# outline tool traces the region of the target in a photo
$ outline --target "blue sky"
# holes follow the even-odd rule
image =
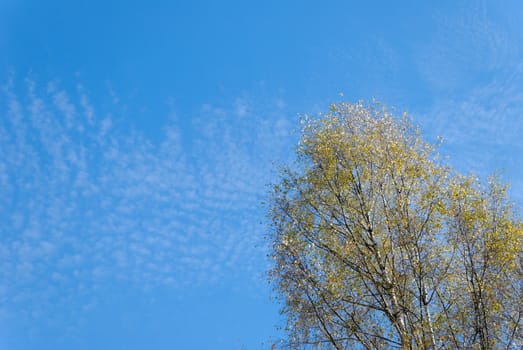
[[[276,329],[284,323],[265,273],[269,267],[263,201],[275,174],[276,164],[292,160],[299,115],[325,111],[329,103],[340,100],[376,99],[410,113],[428,140],[444,137],[441,151],[457,169],[485,176],[498,168],[511,185],[511,194],[519,208],[523,203],[523,34],[523,6],[517,1],[403,1],[331,2],[293,1],[32,1],[2,0],[0,10],[0,349],[264,349],[282,333]]]

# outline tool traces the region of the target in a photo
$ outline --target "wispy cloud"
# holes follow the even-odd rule
[[[85,88],[70,92],[53,85],[44,90],[30,80],[21,88],[6,84],[0,104],[2,116],[0,124],[0,184],[1,188],[0,295],[3,312],[19,317],[36,317],[51,305],[66,305],[80,313],[96,304],[101,290],[115,283],[122,283],[136,289],[167,288],[187,288],[225,284],[234,281],[245,280],[244,286],[260,283],[266,266],[262,226],[258,223],[263,219],[259,205],[271,176],[271,161],[283,157],[290,148],[287,131],[291,125],[281,109],[270,111],[244,99],[234,101],[228,106],[204,106],[190,124],[190,130],[182,128],[173,117],[160,140],[153,140],[115,120],[92,106]]]
[[[521,14],[503,8],[504,4],[496,4],[484,1],[475,2],[466,1],[461,3],[453,13],[436,14],[434,19],[439,29],[421,45],[417,49],[417,68],[431,93],[431,105],[416,113],[423,128],[432,138],[439,134],[445,138],[443,152],[451,155],[451,162],[464,172],[472,171],[484,177],[499,169],[511,183],[513,196],[519,203],[523,203],[523,173],[519,164],[523,163],[523,143],[520,138],[523,131],[523,49],[520,44],[522,39],[520,29],[515,24],[521,21]]]
[[[522,52],[520,43],[522,38],[519,27],[513,25],[521,20],[520,15],[503,9],[503,5],[485,1],[463,1],[458,3],[453,7],[453,11],[435,12],[433,22],[437,30],[433,32],[415,47],[416,57],[415,64],[423,79],[429,84],[434,94],[440,94],[445,93],[454,94],[481,84],[493,74],[510,74],[513,70],[513,65],[519,64]]]

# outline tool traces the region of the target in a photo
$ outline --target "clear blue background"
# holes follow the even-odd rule
[[[323,112],[332,101],[374,99],[410,113],[428,140],[445,139],[441,151],[457,169],[484,177],[498,168],[512,185],[511,194],[519,208],[523,202],[523,28],[523,6],[517,1],[365,1],[149,1],[30,1],[2,0],[0,10],[0,349],[264,349],[284,334],[277,329],[286,321],[277,313],[280,306],[265,277],[269,267],[263,201],[275,176],[276,164],[291,161],[300,114]]]

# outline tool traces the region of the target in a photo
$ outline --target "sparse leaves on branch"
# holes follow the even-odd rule
[[[272,224],[272,255],[276,263],[270,275],[285,303],[284,313],[288,321],[289,338],[285,344],[291,348],[377,349],[520,349],[523,345],[523,289],[522,266],[523,225],[507,197],[506,188],[495,176],[485,185],[473,177],[462,176],[442,164],[433,146],[425,142],[406,116],[397,119],[379,105],[341,103],[332,106],[329,114],[316,118],[310,118],[304,123],[301,141],[297,150],[298,160],[295,167],[285,169],[272,194],[270,213]]]

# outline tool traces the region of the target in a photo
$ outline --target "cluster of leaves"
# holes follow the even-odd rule
[[[523,348],[523,226],[506,194],[506,187],[495,176],[484,186],[477,178],[462,176],[442,164],[433,146],[425,142],[406,116],[397,120],[384,108],[378,105],[341,103],[332,106],[329,114],[305,121],[299,146],[297,166],[283,170],[281,179],[274,189],[270,205],[272,252],[275,263],[271,276],[280,295],[284,298],[289,334],[287,345],[292,348],[377,349],[434,349],[438,348],[466,349]]]

